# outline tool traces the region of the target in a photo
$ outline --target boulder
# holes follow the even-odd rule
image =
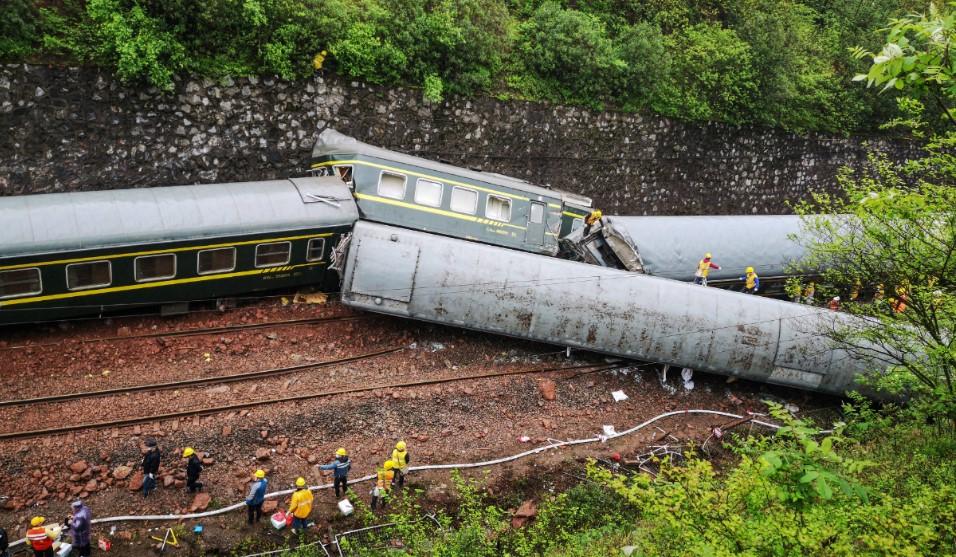
[[[113,470],[112,475],[114,479],[119,480],[123,480],[127,478],[132,472],[132,468],[128,466],[119,466]]]
[[[88,492],[93,492],[97,491],[98,487],[98,483],[95,479],[91,479],[84,485],[83,489]]]
[[[278,505],[278,501],[274,499],[270,499],[263,502],[262,510],[264,514],[271,515],[277,509]]]
[[[271,451],[266,448],[260,448],[255,451],[255,458],[260,461],[265,461],[271,459]]]
[[[163,486],[166,488],[173,486],[175,482],[175,478],[171,475],[165,475],[167,476],[163,476],[162,480],[163,482]]]
[[[141,489],[144,480],[144,476],[142,471],[138,471],[132,475],[129,481],[128,489],[131,491],[137,491]]]

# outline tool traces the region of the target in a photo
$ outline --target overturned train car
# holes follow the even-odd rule
[[[828,329],[854,325],[850,316],[801,305],[688,284],[619,270],[493,247],[360,220],[355,226],[346,265],[342,295],[344,303],[361,309],[633,358],[838,395],[856,386],[857,377],[865,371],[886,367],[875,355],[851,354],[834,346],[825,334]]]

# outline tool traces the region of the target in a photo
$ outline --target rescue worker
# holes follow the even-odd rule
[[[342,496],[346,495],[348,480],[348,474],[350,470],[351,464],[345,448],[340,448],[336,451],[334,460],[328,464],[320,466],[320,470],[326,471],[333,470],[333,480],[335,495],[337,499]]]
[[[900,285],[896,287],[896,298],[891,298],[890,303],[892,310],[896,313],[901,313],[906,310],[908,301],[907,289],[905,285]]]
[[[377,477],[376,484],[371,493],[371,508],[373,511],[377,509],[379,498],[382,502],[382,508],[384,508],[386,503],[386,497],[390,489],[395,476],[393,469],[396,466],[392,460],[386,460],[381,468],[377,472]]]
[[[755,272],[753,266],[748,266],[745,271],[745,276],[739,278],[739,280],[745,281],[745,287],[743,292],[749,294],[755,294],[759,289],[759,277]]]
[[[834,311],[838,311],[840,308],[840,300],[841,300],[839,296],[834,296],[829,302],[827,306],[830,310]]]
[[[54,557],[53,543],[57,536],[55,530],[45,527],[45,518],[40,516],[34,516],[31,521],[31,528],[27,531],[26,536],[34,552],[34,557]]]
[[[9,540],[6,531],[0,526],[0,557],[8,557]]]
[[[323,49],[320,53],[316,54],[313,60],[313,66],[316,71],[321,71],[325,60],[327,56],[327,51]]]
[[[695,275],[694,284],[705,286],[707,286],[707,277],[711,269],[721,269],[721,267],[712,262],[712,253],[705,253],[704,258],[699,261]]]
[[[593,210],[585,219],[585,223],[584,236],[587,236],[590,232],[592,227],[595,223],[599,222],[603,215],[602,210]]]
[[[873,297],[873,301],[875,302],[879,301],[883,299],[885,295],[885,288],[883,283],[879,283],[876,287]]]
[[[293,514],[292,533],[295,534],[307,528],[307,520],[311,512],[314,497],[311,491],[307,488],[305,479],[302,477],[298,477],[295,482],[296,489],[291,498],[289,505],[289,512]]]
[[[254,472],[255,481],[252,484],[248,495],[245,501],[247,508],[247,524],[251,526],[254,522],[258,523],[262,515],[262,508],[268,485],[268,480],[266,479],[264,470],[259,469]]]
[[[407,449],[406,443],[403,441],[399,441],[392,452],[391,459],[396,470],[395,479],[397,482],[399,488],[404,487],[405,477],[409,468],[410,458]]]
[[[858,300],[860,293],[862,289],[862,284],[860,280],[856,279],[851,289],[849,296],[849,300],[854,302]]]
[[[142,483],[144,497],[147,497],[156,487],[156,477],[159,472],[161,456],[155,439],[147,439],[146,444],[148,449],[142,461],[143,475],[143,485]]]
[[[810,305],[812,305],[814,301],[815,291],[815,283],[811,281],[806,287],[803,292],[803,303]]]
[[[71,534],[73,549],[77,549],[79,557],[89,557],[91,554],[91,522],[92,518],[91,511],[81,500],[77,500],[72,503],[72,514],[67,521],[67,525]]]
[[[187,458],[186,473],[186,487],[190,493],[201,491],[203,487],[203,483],[198,480],[203,469],[201,460],[195,453],[194,448],[188,447],[183,450],[183,458]]]

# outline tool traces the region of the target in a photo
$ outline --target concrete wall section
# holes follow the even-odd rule
[[[267,78],[181,81],[172,94],[120,85],[106,73],[95,69],[9,65],[0,67],[0,181],[0,195],[197,183],[259,180],[301,175],[306,171],[311,146],[320,131],[330,126],[371,144],[460,165],[501,173],[590,196],[608,213],[640,215],[677,214],[772,214],[788,212],[785,202],[802,199],[813,189],[832,190],[836,173],[841,165],[864,168],[866,156],[865,139],[798,135],[765,129],[683,123],[647,114],[628,114],[514,101],[452,99],[439,104],[422,102],[420,90],[380,88],[325,75],[293,83]],[[879,140],[874,144],[898,160],[916,152],[912,144]]]

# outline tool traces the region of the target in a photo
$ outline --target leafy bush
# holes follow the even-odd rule
[[[0,60],[8,59],[13,60],[30,56],[33,52],[35,44],[38,40],[37,32],[37,24],[38,14],[32,7],[33,2],[29,0],[6,0],[0,7]]]

